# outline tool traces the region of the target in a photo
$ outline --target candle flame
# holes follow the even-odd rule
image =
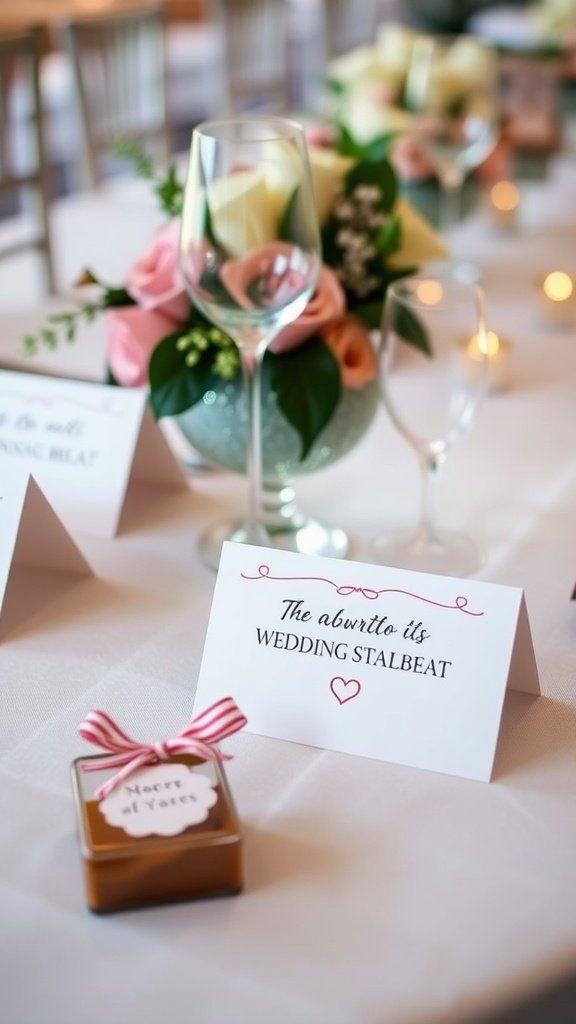
[[[548,274],[544,280],[543,285],[543,289],[546,296],[553,301],[558,302],[564,301],[571,297],[574,290],[574,286],[571,278],[567,273],[560,271],[555,271]]]
[[[416,290],[417,297],[422,304],[429,306],[437,305],[443,299],[443,288],[441,283],[436,280],[426,279],[418,283]]]
[[[520,193],[518,188],[512,181],[502,180],[493,186],[490,193],[491,200],[495,208],[501,211],[506,212],[514,210],[519,204]]]
[[[471,358],[478,359],[485,357],[492,358],[496,357],[500,351],[501,345],[500,339],[494,331],[489,330],[487,331],[482,331],[473,335],[470,340],[468,346],[468,353]]]

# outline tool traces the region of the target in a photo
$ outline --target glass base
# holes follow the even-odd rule
[[[345,558],[349,549],[349,540],[347,534],[341,528],[329,526],[318,521],[300,516],[297,529],[285,529],[267,530],[268,546],[272,548],[310,555],[319,555],[337,558]],[[239,523],[226,522],[211,527],[201,535],[198,546],[202,560],[209,568],[218,569],[222,544],[226,541],[248,544],[245,528]]]
[[[304,554],[340,558],[345,558],[349,549],[349,540],[345,531],[338,527],[331,526],[305,516],[297,506],[294,489],[289,482],[265,481],[261,493],[260,522],[259,526],[263,534],[262,546]],[[226,540],[247,544],[248,540],[244,523],[236,521],[223,523],[210,527],[199,539],[199,549],[202,560],[209,568],[218,569],[222,544]]]
[[[373,543],[371,553],[373,560],[381,564],[404,569],[450,576],[468,577],[479,569],[483,560],[480,550],[472,539],[460,533],[445,531],[435,533],[433,537],[425,536],[418,532],[399,531],[377,537]]]

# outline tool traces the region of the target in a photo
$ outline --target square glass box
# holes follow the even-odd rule
[[[200,772],[209,778],[218,798],[203,822],[187,827],[176,835],[151,835],[135,838],[121,828],[109,824],[101,813],[95,791],[116,773],[114,769],[82,771],[81,764],[103,759],[102,755],[77,758],[72,765],[72,778],[83,865],[87,906],[95,912],[108,912],[169,902],[240,893],[243,885],[242,862],[242,839],[239,822],[221,762],[203,761],[191,755],[176,755],[164,763],[185,765],[193,772]]]

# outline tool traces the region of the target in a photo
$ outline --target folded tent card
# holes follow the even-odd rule
[[[201,706],[215,697],[223,678],[248,717],[250,732],[485,781],[491,778],[506,686],[538,695],[540,690],[524,595],[518,588],[235,544],[225,543],[221,557],[196,696]]]
[[[32,476],[19,468],[3,469],[0,479],[0,638],[76,582],[79,577],[93,575],[92,570],[84,556],[73,540]]]
[[[18,466],[32,474],[69,531],[107,538],[116,535],[129,484],[136,482],[186,488],[185,475],[149,408],[145,389],[131,389],[0,370],[0,472]]]

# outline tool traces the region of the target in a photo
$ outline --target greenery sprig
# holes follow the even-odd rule
[[[134,300],[123,287],[111,286],[101,281],[89,270],[84,270],[76,283],[77,287],[94,285],[100,288],[100,295],[96,298],[84,302],[72,310],[57,312],[48,316],[46,325],[35,334],[29,333],[21,341],[24,356],[35,356],[43,346],[50,350],[55,350],[61,342],[72,343],[76,338],[78,330],[82,323],[91,323],[107,308],[131,306],[135,304]]]
[[[175,217],[180,215],[182,211],[184,190],[183,185],[178,176],[178,172],[175,164],[170,164],[162,176],[156,176],[153,161],[150,155],[142,151],[139,144],[133,140],[127,139],[121,139],[116,143],[115,150],[118,155],[132,164],[137,177],[151,182],[153,191],[159,202],[160,209],[170,217]]]

